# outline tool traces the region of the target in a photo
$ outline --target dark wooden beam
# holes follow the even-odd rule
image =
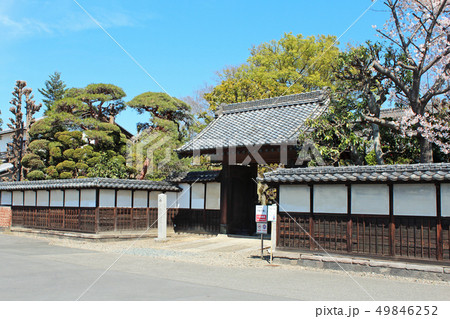
[[[441,207],[441,190],[440,183],[436,183],[436,213],[437,217],[436,230],[436,243],[437,247],[436,248],[437,260],[443,260],[443,245],[442,228]]]
[[[309,242],[310,250],[316,249],[315,248],[315,244],[313,239],[314,237],[314,186],[313,184],[309,184],[310,194],[310,205],[309,224]]]
[[[387,186],[389,186],[389,252],[391,256],[395,256],[395,230],[394,209],[394,191],[393,184],[391,183]]]
[[[347,229],[346,233],[347,241],[347,251],[350,252],[352,251],[352,226],[351,207],[351,197],[352,193],[351,184],[347,184]]]

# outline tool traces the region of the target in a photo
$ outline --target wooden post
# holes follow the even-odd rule
[[[442,231],[441,210],[441,196],[440,183],[436,183],[436,211],[437,215],[436,232],[436,246],[437,244],[436,250],[437,260],[443,260],[443,244]]]
[[[146,213],[146,219],[147,227],[145,228],[149,229],[150,225],[150,210],[149,206],[150,204],[149,199],[150,195],[150,191],[147,191],[147,196]]]
[[[310,207],[309,226],[309,233],[310,237],[309,238],[310,250],[316,249],[315,248],[315,246],[313,238],[314,234],[314,188],[313,184],[311,184],[309,185],[310,189]]]
[[[50,220],[51,200],[51,190],[49,190],[48,193],[48,209],[46,219],[46,227],[50,227],[50,222],[49,218]]]
[[[393,184],[389,184],[389,236],[389,251],[391,256],[395,256],[395,230],[394,209],[394,195]]]
[[[133,217],[135,212],[134,209],[134,202],[135,190],[132,190],[131,193],[131,210],[132,214],[131,219],[132,225],[131,225],[133,230],[134,227],[134,222]],[[137,229],[137,224],[135,228]]]
[[[66,211],[65,206],[66,208],[65,201],[66,198],[65,189],[62,189],[63,193],[63,206],[62,213],[63,211],[62,218],[62,228],[65,229],[65,217]]]
[[[207,192],[207,184],[205,181],[204,186],[204,195],[203,212],[203,230],[206,231],[207,231],[207,221],[206,210]]]
[[[114,214],[114,231],[117,231],[117,189],[115,189],[114,192],[114,210],[113,208]]]
[[[99,229],[99,201],[100,191],[97,187],[96,192],[96,201],[95,216],[94,223],[95,223],[94,227],[95,233],[98,233]]]
[[[78,230],[82,230],[81,227],[81,191],[82,193],[81,189],[78,189],[79,193],[79,197],[78,210]]]
[[[351,188],[351,184],[347,184],[347,219],[348,217],[347,224],[347,230],[346,234],[347,240],[347,251],[350,252],[352,251],[352,241],[353,243],[352,234],[352,226],[351,207],[351,192],[352,192]]]
[[[222,167],[221,188],[220,197],[221,195],[220,208],[221,213],[220,218],[220,234],[226,234],[228,230],[227,219],[228,212],[229,208],[229,200],[231,183],[230,168],[228,164],[227,155],[226,157],[224,153],[224,161]]]

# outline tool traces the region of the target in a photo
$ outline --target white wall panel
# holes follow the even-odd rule
[[[313,201],[315,213],[347,213],[347,187],[344,185],[314,185],[314,201]]]
[[[101,189],[99,193],[99,207],[115,207],[115,190],[113,189]]]
[[[206,209],[212,209],[216,210],[220,209],[220,183],[215,182],[213,183],[207,183],[206,192]]]
[[[175,192],[168,192],[166,193],[167,197],[167,208],[178,208],[178,200],[177,195],[179,195]]]
[[[49,191],[45,190],[38,190],[37,193],[37,206],[40,207],[48,207],[49,205]]]
[[[133,202],[133,207],[138,208],[146,208],[147,206],[148,196],[148,192],[146,191],[135,191],[134,194]]]
[[[183,190],[178,195],[178,200],[179,208],[182,208],[189,209],[190,199],[190,185],[185,183],[177,185]]]
[[[1,205],[11,205],[12,201],[12,193],[9,191],[2,191],[1,194]]]
[[[63,191],[59,189],[55,190],[51,190],[50,193],[50,206],[55,207],[62,207],[63,205]]]
[[[193,184],[191,188],[192,194],[192,209],[203,209],[204,207],[205,196],[204,191],[204,184],[196,183],[194,184]]]
[[[394,193],[394,215],[402,215],[425,216],[436,216],[436,189],[434,184],[396,184],[393,189]]]
[[[69,189],[65,190],[65,197],[64,199],[66,208],[67,207],[78,207],[79,205],[79,190],[75,189]]]
[[[366,184],[362,185],[354,184],[351,187],[351,214],[362,214],[385,215],[389,215],[389,189],[388,185],[378,184]]]
[[[36,206],[36,195],[35,191],[25,191],[24,206]]]
[[[23,192],[21,191],[13,191],[12,196],[12,205],[15,206],[23,206]]]
[[[80,197],[81,195],[80,202],[80,206],[83,207],[96,207],[96,190],[94,189],[82,189],[81,192]]]
[[[117,207],[124,207],[128,208],[132,207],[132,191],[130,190],[118,190],[117,193]]]
[[[162,193],[163,192],[157,191],[151,191],[150,194],[150,200],[149,207],[152,208],[157,208],[158,206],[158,195]]]
[[[310,212],[310,187],[306,185],[280,185],[280,204],[279,210],[289,212]]]
[[[448,183],[444,183],[442,184],[441,185],[441,216],[446,217],[450,217],[450,184]]]

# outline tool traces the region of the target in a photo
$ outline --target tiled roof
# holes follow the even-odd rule
[[[75,188],[79,189],[90,188],[103,188],[116,189],[139,190],[148,190],[171,191],[180,191],[180,188],[168,182],[164,181],[133,180],[121,179],[98,178],[84,178],[80,179],[72,179],[50,180],[33,181],[11,182],[0,182],[0,190],[6,191],[19,190],[57,189],[71,189]]]
[[[213,170],[209,171],[196,171],[183,173],[169,177],[168,181],[176,183],[203,182],[209,182],[218,181],[221,170],[217,170],[211,171]]]
[[[326,91],[316,91],[305,93],[227,105],[222,107],[218,112],[219,116],[192,140],[177,150],[181,153],[193,152],[195,150],[215,149],[217,147],[235,147],[252,145],[275,144],[296,141],[300,133],[307,129],[305,122],[309,118],[313,118],[323,113],[328,108],[328,95]]]
[[[279,169],[273,172],[266,173],[260,181],[268,183],[282,183],[335,182],[413,182],[450,181],[450,163],[438,163],[434,164],[389,165],[363,166],[320,167],[299,168],[285,169]]]
[[[405,110],[398,108],[391,108],[387,109],[381,109],[380,112],[380,118],[384,118],[383,119],[387,118],[391,118],[395,120],[400,119],[403,115],[404,117]]]

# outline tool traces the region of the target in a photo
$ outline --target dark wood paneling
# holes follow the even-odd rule
[[[396,216],[392,228],[393,216],[359,215],[351,215],[351,232],[347,228],[349,215],[341,214],[312,214],[308,212],[295,212],[291,213],[282,212],[278,213],[278,242],[277,247],[281,248],[319,250],[333,252],[341,252],[369,256],[389,256],[394,252],[397,257],[421,260],[443,260],[448,262],[450,258],[450,218],[441,218],[441,248],[440,248],[437,234],[437,219],[433,217],[403,216]],[[442,258],[438,254],[440,249],[442,250]]]

